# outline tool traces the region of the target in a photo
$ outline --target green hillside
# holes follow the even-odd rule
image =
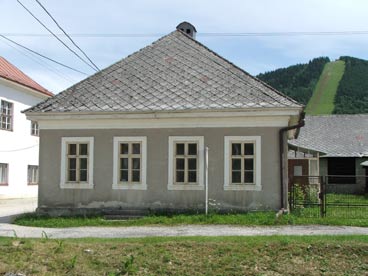
[[[320,57],[312,60],[305,64],[299,64],[269,72],[264,73],[257,76],[258,78],[280,91],[301,103],[306,105],[311,97],[325,65],[327,63],[330,61],[328,57]]]
[[[324,114],[347,114],[368,113],[368,61],[351,57],[341,57],[336,61],[332,62],[326,57],[312,59],[308,64],[299,64],[258,75],[257,77],[285,94],[306,105],[306,112],[313,115]]]
[[[368,61],[356,58],[350,57],[341,57],[339,58],[345,62],[345,72],[340,82],[340,84],[337,90],[335,102],[335,107],[334,114],[349,114],[368,113]]]
[[[330,62],[326,64],[312,95],[306,107],[306,113],[311,115],[326,114],[332,114],[334,110],[335,106],[334,102],[338,86],[340,81],[343,76],[345,67],[345,62],[341,60],[337,60],[339,61]]]

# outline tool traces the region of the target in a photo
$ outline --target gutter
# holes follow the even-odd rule
[[[281,209],[287,210],[288,208],[289,207],[284,205],[284,186],[283,179],[288,176],[284,176],[283,164],[284,158],[284,141],[283,136],[284,132],[286,132],[293,129],[296,129],[295,140],[298,136],[300,131],[300,128],[304,126],[305,124],[304,117],[305,119],[305,113],[304,111],[300,114],[300,118],[298,124],[282,128],[279,131],[279,139],[280,159],[280,170],[281,200]]]

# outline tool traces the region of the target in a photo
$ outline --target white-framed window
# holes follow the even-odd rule
[[[93,172],[94,150],[94,137],[62,137],[61,154],[61,178],[60,187],[64,189],[65,188],[78,189],[89,189],[93,188]]]
[[[38,185],[38,180],[39,170],[38,166],[34,165],[28,165],[28,177],[27,175],[28,181],[28,185]]]
[[[259,191],[263,188],[261,188],[261,136],[225,136],[224,143],[224,190],[250,190]]]
[[[7,186],[8,184],[8,164],[4,163],[0,163],[0,186]]]
[[[1,100],[0,107],[0,129],[12,131],[13,129],[13,103],[3,100]]]
[[[170,136],[169,141],[168,175],[168,190],[204,190],[204,136]]]
[[[38,123],[35,121],[31,121],[31,135],[34,136],[39,136],[39,130]]]
[[[135,137],[114,137],[113,144],[113,189],[122,189],[143,190],[147,189],[146,177],[147,157],[147,138],[143,136]]]

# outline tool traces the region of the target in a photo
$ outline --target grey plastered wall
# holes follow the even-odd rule
[[[204,209],[205,191],[171,191],[167,190],[168,178],[168,136],[204,136],[204,145],[209,147],[209,198],[216,201],[223,210],[236,209],[246,210],[267,209],[280,209],[280,189],[278,128],[268,128],[220,128],[166,129],[128,129],[86,130],[41,130],[40,154],[39,207],[84,207],[88,208],[117,207],[136,209]],[[261,136],[262,191],[224,191],[224,136]],[[113,172],[113,136],[147,136],[147,190],[142,191],[132,190],[112,190]],[[60,189],[61,137],[94,137],[94,189]]]

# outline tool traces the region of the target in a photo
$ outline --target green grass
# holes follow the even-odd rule
[[[336,237],[316,236],[312,237],[278,236],[270,237],[202,237],[168,238],[118,239],[75,239],[63,240],[0,238],[0,275],[10,272],[22,273],[28,276],[35,275],[108,275],[112,276],[123,275],[293,275],[364,275],[368,269],[368,236],[340,236]]]
[[[310,115],[331,114],[335,108],[334,103],[337,90],[340,81],[344,73],[345,67],[345,61],[339,60],[334,62],[330,62],[326,64],[317,84],[314,91],[312,96],[307,105],[306,109],[306,113]]]
[[[185,225],[193,224],[202,225],[231,225],[254,226],[292,225],[307,225],[311,224],[332,225],[362,226],[368,227],[368,219],[364,218],[358,219],[331,217],[321,218],[317,215],[313,217],[307,217],[290,214],[276,218],[275,212],[253,212],[244,214],[229,214],[225,215],[217,214],[211,214],[207,216],[202,214],[194,215],[155,216],[147,216],[140,219],[134,219],[123,221],[118,221],[104,220],[101,216],[91,217],[61,217],[55,218],[43,216],[39,216],[35,214],[26,214],[17,218],[14,223],[20,225],[26,226],[58,228],[67,227],[96,226],[108,226],[112,227],[125,226],[136,226],[153,225],[162,226]],[[306,208],[302,210],[311,211]],[[318,212],[318,210],[313,211]]]

